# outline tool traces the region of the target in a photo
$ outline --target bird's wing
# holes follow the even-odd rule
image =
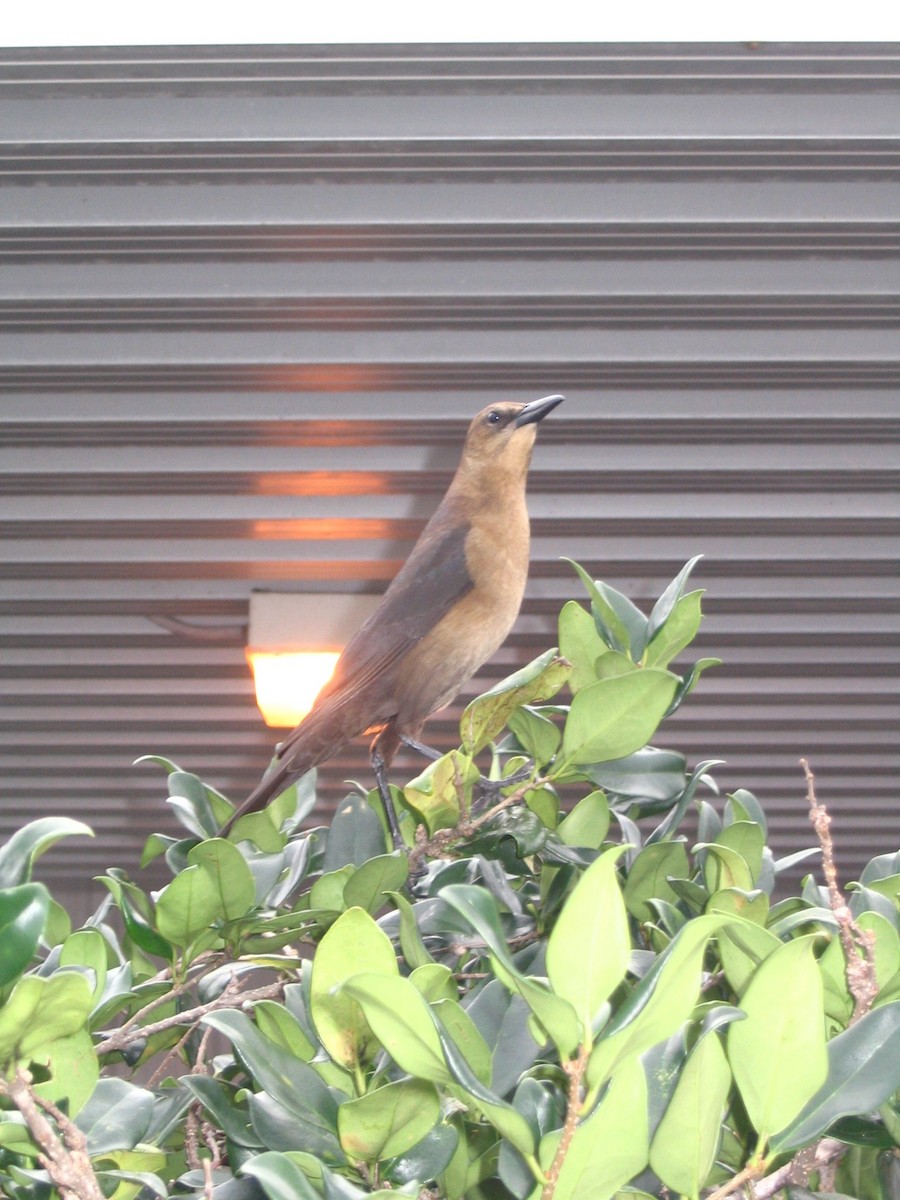
[[[311,717],[318,712],[324,717],[356,699],[364,691],[381,680],[388,682],[390,673],[408,651],[422,639],[473,585],[466,562],[465,542],[469,527],[467,522],[454,521],[452,513],[438,511],[432,519],[410,556],[389,587],[377,609],[353,637],[342,653],[332,678],[319,694]],[[280,759],[290,752],[293,745],[304,733],[304,722],[281,743],[278,753]],[[382,714],[373,713],[374,720]]]

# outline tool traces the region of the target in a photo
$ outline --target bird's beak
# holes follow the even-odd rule
[[[534,401],[524,406],[514,421],[514,426],[518,428],[527,424],[539,422],[566,398],[562,395],[556,394]]]

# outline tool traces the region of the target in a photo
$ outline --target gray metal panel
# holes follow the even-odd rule
[[[57,886],[117,862],[134,868],[145,835],[171,825],[158,772],[129,765],[149,750],[167,754],[238,797],[252,785],[277,737],[258,720],[242,652],[251,588],[382,590],[446,486],[468,416],[493,398],[566,390],[569,402],[542,428],[530,482],[534,561],[522,616],[512,636],[467,695],[549,646],[560,602],[579,593],[560,555],[570,555],[646,604],[688,555],[706,553],[696,576],[708,590],[701,652],[723,657],[665,737],[690,755],[723,757],[722,784],[755,788],[769,809],[776,848],[786,853],[809,842],[798,756],[809,756],[834,814],[846,872],[900,841],[896,794],[898,252],[900,248],[900,54],[896,45],[165,47],[161,49],[0,50],[0,767],[3,832],[50,809],[90,819],[98,839],[50,853],[43,871]],[[367,771],[362,745],[321,772],[327,802]],[[459,703],[430,723],[431,740],[452,744]]]

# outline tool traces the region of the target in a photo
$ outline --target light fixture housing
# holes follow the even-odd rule
[[[380,600],[380,596],[339,593],[286,593],[255,591],[250,596],[248,641],[245,653],[253,674],[258,706],[267,725],[278,728],[293,727],[308,714],[318,693],[331,676],[341,650],[374,610]]]

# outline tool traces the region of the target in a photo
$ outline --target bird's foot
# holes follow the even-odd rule
[[[476,785],[476,805],[490,807],[502,800],[502,792],[509,787],[517,785],[526,781],[530,778],[533,772],[533,767],[529,764],[509,775],[495,780],[481,776]]]

